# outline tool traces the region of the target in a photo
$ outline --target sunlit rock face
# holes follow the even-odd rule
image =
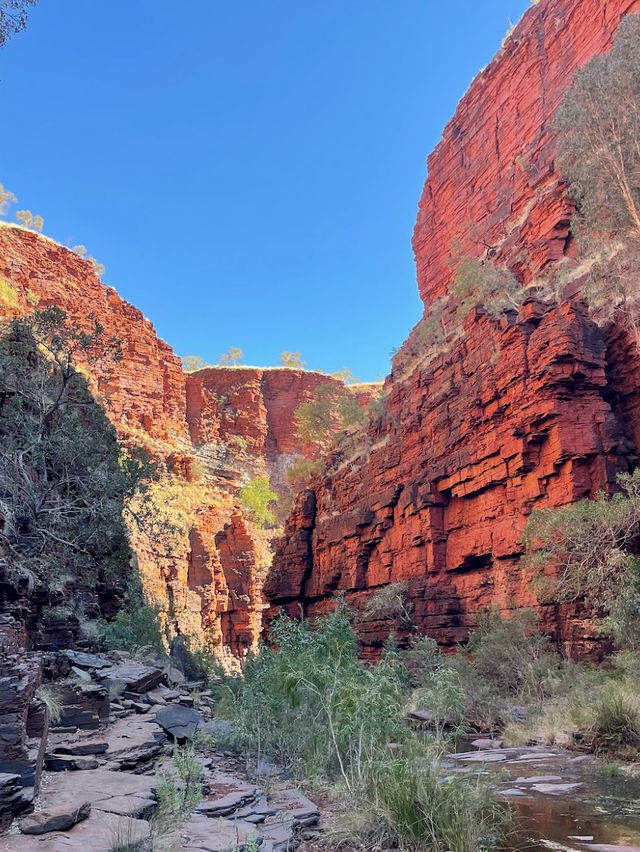
[[[294,413],[299,404],[310,400],[319,384],[336,381],[324,375],[301,370],[217,367],[186,374],[170,346],[158,338],[151,322],[97,278],[91,264],[71,250],[31,231],[0,223],[0,315],[6,320],[48,306],[62,307],[71,323],[89,331],[96,319],[103,328],[105,338],[117,338],[123,354],[120,360],[104,358],[83,366],[125,445],[143,445],[163,466],[164,474],[157,486],[157,501],[177,527],[165,541],[134,528],[131,535],[137,562],[149,600],[158,606],[170,632],[192,635],[241,654],[255,643],[260,631],[263,580],[271,558],[270,534],[255,527],[237,496],[242,484],[254,476],[269,476],[275,488],[287,496],[286,468],[298,455],[313,455],[313,448],[302,446],[296,437]]]
[[[466,251],[479,255],[489,246],[527,283],[542,267],[561,258],[566,250],[572,204],[566,199],[561,179],[554,169],[555,146],[552,125],[553,116],[576,70],[596,54],[607,51],[623,15],[640,10],[639,0],[539,0],[527,12],[491,63],[474,80],[445,129],[441,141],[428,158],[428,178],[423,188],[413,239],[419,291],[425,305],[448,290],[452,272],[449,262],[454,239],[461,238]],[[472,238],[467,238],[470,223],[474,223]]]
[[[271,619],[280,608],[317,614],[333,606],[338,593],[362,611],[374,592],[392,581],[406,584],[411,619],[395,613],[362,614],[357,625],[366,647],[375,653],[392,631],[402,636],[415,629],[426,631],[447,647],[465,639],[480,614],[492,606],[503,612],[535,606],[542,624],[574,655],[597,654],[599,642],[588,614],[581,605],[539,605],[531,585],[532,573],[522,564],[522,530],[533,509],[570,503],[612,487],[617,473],[635,465],[640,438],[640,366],[636,347],[617,326],[605,336],[589,317],[579,294],[565,303],[549,305],[530,298],[518,311],[497,320],[476,309],[466,319],[463,334],[439,357],[417,361],[385,382],[388,407],[355,458],[335,454],[327,476],[315,479],[297,499],[265,586]],[[413,238],[419,290],[426,307],[450,289],[452,250],[478,256],[486,252],[512,270],[523,286],[571,251],[569,229],[572,206],[554,166],[553,115],[577,68],[608,47],[623,15],[640,9],[638,0],[544,0],[531,7],[490,65],[476,77],[430,158]]]

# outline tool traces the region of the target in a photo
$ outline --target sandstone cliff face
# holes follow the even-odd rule
[[[179,360],[168,345],[158,338],[150,321],[97,279],[90,263],[47,238],[16,226],[0,224],[0,316],[6,318],[50,305],[61,307],[74,324],[89,331],[94,318],[103,326],[106,337],[116,337],[121,343],[124,358],[116,362],[108,359],[87,365],[94,391],[101,398],[124,443],[145,446],[164,466],[167,474],[157,488],[156,501],[177,527],[166,543],[134,527],[132,541],[148,598],[158,605],[171,630],[205,639],[238,654],[252,645],[259,634],[263,602],[261,588],[271,557],[269,534],[255,528],[237,500],[238,490],[248,477],[268,475],[283,492],[287,488],[284,471],[293,458],[309,451],[296,440],[293,413],[299,404],[310,399],[317,385],[332,380],[324,375],[289,369],[212,368],[185,375]],[[23,613],[29,604],[22,595],[12,608]]]
[[[563,256],[567,246],[572,205],[564,196],[564,186],[554,167],[555,148],[551,119],[576,69],[596,54],[608,49],[622,16],[640,9],[639,0],[542,0],[528,10],[493,61],[476,77],[443,134],[442,140],[428,159],[428,177],[421,197],[413,241],[419,290],[425,305],[446,292],[451,277],[450,254],[455,237],[460,235],[465,250],[479,256],[490,246],[527,283],[537,271]],[[471,238],[464,236],[470,223],[474,224]]]
[[[640,435],[640,364],[634,344],[615,326],[606,336],[589,320],[584,303],[575,299],[553,307],[529,299],[516,314],[499,322],[477,310],[467,317],[463,335],[430,363],[413,362],[401,375],[391,375],[384,386],[389,402],[383,419],[369,429],[367,444],[355,458],[334,454],[328,473],[299,496],[280,543],[265,588],[272,617],[281,606],[293,613],[301,600],[309,615],[327,610],[339,591],[359,610],[385,583],[404,582],[414,623],[446,646],[465,639],[478,614],[493,606],[503,611],[538,605],[522,560],[522,530],[532,509],[566,504],[611,487],[617,473],[636,464]],[[448,291],[452,273],[450,259],[456,236],[467,253],[479,256],[492,246],[491,256],[508,265],[523,283],[570,251],[569,226],[572,209],[554,165],[553,115],[576,69],[593,55],[608,48],[622,15],[640,8],[638,0],[542,0],[528,12],[492,63],[475,79],[431,157],[413,238],[419,289],[426,306]],[[542,623],[575,655],[593,652],[595,639],[587,614],[578,605],[537,606]],[[402,635],[412,628],[401,617],[385,611],[360,618],[359,629],[366,646],[378,648],[392,630]]]

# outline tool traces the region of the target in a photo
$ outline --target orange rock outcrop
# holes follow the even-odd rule
[[[578,295],[557,306],[528,299],[519,311],[496,320],[477,308],[466,318],[464,332],[437,357],[406,357],[385,383],[388,405],[355,458],[334,453],[328,472],[299,496],[280,543],[265,588],[272,617],[280,608],[297,613],[300,602],[310,616],[328,610],[339,592],[360,612],[359,631],[366,645],[378,649],[392,630],[404,635],[416,627],[450,646],[465,638],[480,613],[493,606],[504,612],[535,605],[543,625],[575,655],[595,652],[597,641],[589,615],[581,605],[539,605],[531,585],[532,575],[523,564],[521,535],[528,516],[536,508],[561,506],[612,487],[617,473],[635,466],[640,438],[640,363],[635,345],[618,326],[604,333],[590,318]],[[573,208],[554,164],[553,115],[577,68],[608,47],[623,15],[640,9],[639,0],[542,0],[530,8],[491,64],[477,76],[428,160],[429,174],[421,199],[413,239],[419,289],[426,307],[450,289],[452,250],[494,257],[509,266],[523,284],[571,251],[569,227]],[[389,583],[403,583],[406,612],[366,608],[374,593]]]
[[[296,439],[293,412],[300,403],[309,400],[320,383],[336,381],[322,374],[282,368],[263,369],[239,367],[209,368],[187,375],[170,346],[158,338],[150,321],[97,278],[91,264],[67,248],[24,228],[0,223],[0,316],[26,315],[36,307],[57,306],[64,310],[72,324],[89,331],[96,320],[103,327],[105,338],[115,337],[121,344],[123,358],[117,361],[107,358],[86,365],[93,387],[125,443],[144,446],[164,465],[165,475],[155,489],[157,505],[175,527],[165,541],[134,527],[131,535],[148,598],[158,606],[172,631],[205,639],[239,654],[252,645],[259,634],[263,601],[261,588],[271,557],[269,533],[255,528],[236,496],[243,483],[253,476],[268,476],[278,491],[287,492],[285,469],[298,456],[310,452]]]

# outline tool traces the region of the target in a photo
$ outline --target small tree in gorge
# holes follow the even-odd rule
[[[269,509],[269,505],[278,500],[278,496],[271,488],[269,479],[265,477],[256,477],[248,482],[240,491],[240,498],[245,507],[260,526],[272,525],[276,522],[275,514]]]

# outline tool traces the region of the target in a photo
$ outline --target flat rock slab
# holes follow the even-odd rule
[[[481,751],[475,752],[461,759],[465,762],[502,762],[507,760],[507,755],[500,751],[496,750],[490,751]]]
[[[540,793],[549,794],[559,794],[571,791],[582,784],[578,782],[573,783],[541,783],[533,785],[533,789]]]
[[[91,811],[91,805],[89,801],[75,804],[67,808],[63,808],[43,810],[30,815],[22,820],[19,824],[20,831],[24,834],[39,835],[57,831],[66,831],[78,823],[88,818]]]
[[[496,749],[500,749],[503,745],[503,741],[501,739],[479,738],[473,741],[472,741],[471,745],[480,750]]]
[[[640,846],[634,845],[600,844],[585,844],[585,848],[594,852],[640,852]]]
[[[116,764],[122,769],[132,769],[156,759],[162,753],[166,738],[160,727],[156,723],[153,713],[120,719],[111,725],[107,733],[108,747],[105,756],[112,764]]]
[[[105,669],[113,666],[113,661],[104,656],[71,650],[65,650],[64,653],[73,665],[85,669]]]
[[[151,852],[151,837],[149,824],[142,820],[137,820],[106,813],[92,813],[90,817],[74,826],[71,830],[46,834],[36,838],[24,835],[14,835],[0,839],[0,852],[56,852],[111,852],[116,849],[120,852]]]
[[[192,738],[198,730],[203,728],[205,724],[203,717],[196,710],[180,705],[172,705],[165,707],[161,707],[157,709],[155,718],[158,724],[174,739],[181,740]]]
[[[62,755],[85,756],[105,753],[109,746],[108,742],[101,740],[89,739],[70,742],[66,742],[58,735],[54,735],[49,738],[48,744],[51,748],[51,752]]]
[[[319,819],[319,809],[312,801],[295,789],[278,790],[271,798],[269,804],[277,810],[279,819],[288,820],[295,826],[308,826],[316,824]]]
[[[53,754],[49,753],[45,755],[45,766],[47,770],[54,772],[59,772],[85,770],[90,770],[98,768],[99,764],[96,758],[92,756],[78,756],[63,754]]]
[[[252,791],[237,791],[231,792],[224,796],[212,799],[211,798],[205,799],[198,804],[196,808],[197,812],[210,817],[228,816],[249,803],[255,799],[256,793],[255,789]]]
[[[127,664],[122,663],[100,670],[99,675],[102,684],[110,690],[119,691],[127,691],[139,694],[153,689],[159,685],[165,676],[163,670],[157,667],[131,663]]]
[[[125,816],[137,819],[149,820],[157,808],[157,802],[154,800],[134,795],[125,795],[123,796],[117,796],[104,800],[99,801],[94,804],[94,810]]]
[[[179,829],[180,850],[186,852],[243,852],[246,848],[247,843],[258,838],[255,826],[238,821],[234,821],[222,818],[213,820],[195,814],[189,821]]]
[[[513,781],[514,784],[537,784],[544,783],[561,782],[562,780],[561,776],[555,775],[541,775],[537,776],[528,776],[530,777],[520,776]]]
[[[153,799],[154,778],[125,772],[97,769],[78,773],[66,773],[51,779],[51,786],[40,791],[44,807],[48,809],[66,807],[79,801],[89,801],[96,807],[104,804],[110,799],[126,796],[134,796],[149,800]]]

